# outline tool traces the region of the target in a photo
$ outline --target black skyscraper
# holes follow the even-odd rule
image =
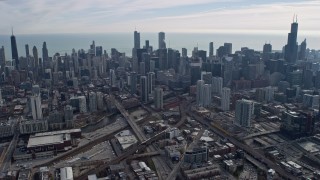
[[[50,68],[49,58],[48,54],[48,50],[46,44],[46,42],[43,42],[42,53],[42,57],[43,57],[42,59],[44,68]]]
[[[29,57],[30,53],[29,55],[29,45],[27,43],[25,46],[26,53],[26,57]]]
[[[306,58],[306,48],[307,46],[306,39],[301,43],[300,47],[299,56],[299,60],[305,60]]]
[[[292,64],[296,63],[298,55],[298,51],[297,38],[298,28],[297,17],[295,17],[295,21],[291,24],[291,31],[292,32],[288,33],[288,38],[287,45],[285,47],[285,55],[284,57],[287,62]]]
[[[14,35],[13,36],[13,32],[12,30],[11,42],[12,58],[12,60],[16,61],[15,62],[15,67],[17,71],[19,68],[19,64],[18,53],[16,39]]]

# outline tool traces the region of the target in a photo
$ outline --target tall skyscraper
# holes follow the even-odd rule
[[[204,101],[203,97],[204,99],[203,92],[204,82],[203,80],[199,80],[197,81],[196,90],[196,102],[198,106],[203,106],[203,101]]]
[[[271,56],[272,50],[272,45],[270,44],[266,44],[268,43],[264,44],[263,48],[263,52],[262,57],[264,61],[265,59],[265,61],[270,59],[273,57]]]
[[[158,37],[158,44],[159,44],[158,48],[161,49],[166,49],[165,37],[165,33],[163,32],[159,32]]]
[[[42,53],[42,58],[43,56],[42,60],[43,64],[43,68],[52,68],[50,67],[49,58],[48,51],[47,47],[46,42],[43,42]]]
[[[209,57],[212,57],[214,54],[214,46],[213,42],[210,42],[209,45]]]
[[[305,38],[304,41],[301,43],[299,53],[299,60],[305,60],[306,58],[306,49],[307,45],[306,40]]]
[[[297,18],[296,15],[294,21],[291,25],[291,30],[289,34],[288,32],[288,36],[287,45],[285,47],[285,51],[284,58],[287,62],[292,64],[296,63],[298,54],[298,50],[297,39],[298,27]]]
[[[155,87],[154,96],[155,108],[158,109],[163,109],[163,89],[159,87],[157,87],[156,89]]]
[[[205,107],[209,107],[211,104],[212,99],[211,94],[212,94],[211,91],[211,84],[204,84],[203,86],[203,90],[202,94],[203,98],[202,96],[203,102],[203,106]]]
[[[136,94],[137,88],[136,89],[137,83],[137,73],[135,72],[131,72],[130,75],[130,93],[132,94]]]
[[[110,72],[109,76],[110,78],[110,85],[113,87],[115,87],[116,83],[116,77],[115,70],[114,69],[110,69],[109,73]]]
[[[221,104],[221,109],[224,111],[229,111],[230,109],[230,96],[231,92],[230,88],[225,87],[223,88],[222,89]]]
[[[150,72],[147,74],[148,86],[148,94],[153,94],[154,89],[155,85],[155,74],[154,72]]]
[[[212,80],[212,92],[215,94],[221,95],[222,91],[223,83],[223,78],[219,77],[213,77]]]
[[[16,39],[14,35],[13,36],[13,31],[12,29],[11,44],[12,55],[12,59],[15,63],[15,69],[18,70],[19,70],[19,59],[17,47]]]
[[[26,57],[28,58],[30,54],[29,53],[29,45],[27,44],[25,45]]]
[[[182,48],[182,57],[187,57],[187,49],[186,48]]]
[[[263,53],[271,53],[272,51],[272,45],[270,44],[266,44],[268,43],[264,44],[263,49]]]
[[[37,79],[39,71],[39,61],[38,52],[36,46],[34,46],[32,50],[34,59],[34,64],[35,68],[34,72],[35,70],[34,74],[36,79]]]
[[[236,124],[243,127],[250,127],[251,125],[252,116],[254,112],[254,102],[249,100],[241,99],[243,100],[238,100],[236,103],[235,121],[233,122]]]
[[[224,43],[224,47],[226,51],[227,54],[232,54],[232,43]]]
[[[136,49],[140,49],[140,33],[136,31],[134,31],[134,48]]]
[[[5,62],[5,52],[4,47],[3,45],[0,49],[0,66],[1,66],[0,71],[0,75],[1,77],[1,73],[4,72]]]
[[[146,103],[147,101],[148,103],[148,92],[147,81],[147,77],[145,76],[141,76],[140,79],[140,89],[141,87],[140,91],[141,101]]]
[[[42,120],[43,118],[41,104],[41,99],[39,95],[34,95],[36,96],[31,96],[30,99],[31,110],[32,112],[33,120]]]

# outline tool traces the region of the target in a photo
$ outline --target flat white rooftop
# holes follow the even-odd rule
[[[28,148],[40,146],[52,145],[56,144],[60,144],[67,140],[70,140],[70,134],[55,134],[57,135],[43,136],[30,136],[27,147]]]

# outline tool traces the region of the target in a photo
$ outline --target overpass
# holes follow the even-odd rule
[[[264,135],[269,134],[276,133],[280,131],[281,130],[277,129],[275,130],[265,131],[251,134],[247,136],[244,137],[243,140],[248,139],[255,137]]]
[[[77,179],[82,180],[86,180],[88,175],[93,174],[98,174],[98,173],[103,171],[108,167],[113,164],[117,164],[121,162],[122,160],[126,159],[133,154],[134,154],[138,151],[146,150],[148,145],[149,145],[163,135],[166,131],[165,129],[164,131],[163,131],[148,139],[139,144],[134,145],[127,150],[125,151],[117,157],[109,161],[108,160],[102,161],[103,160],[95,161],[89,161],[88,160],[89,164],[96,165],[95,168],[94,168],[90,170],[78,177],[77,178]],[[160,153],[156,151],[154,152],[148,152],[144,154],[143,154],[140,156],[147,155],[152,156]],[[73,164],[77,166],[82,165],[86,166],[87,165],[86,162],[82,162],[79,164],[80,163],[75,163]]]

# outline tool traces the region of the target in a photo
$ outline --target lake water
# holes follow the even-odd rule
[[[46,40],[50,56],[57,52],[70,54],[70,53],[74,47],[76,50],[81,49],[87,50],[94,39],[96,46],[102,46],[109,54],[111,48],[115,48],[121,52],[125,52],[127,56],[131,56],[133,44],[133,33],[108,33],[104,34],[57,34],[21,35],[17,34],[16,37],[18,48],[19,56],[25,56],[25,44],[29,44],[30,52],[32,55],[32,47],[35,45],[41,58],[42,44]],[[187,48],[189,56],[193,48],[198,46],[199,49],[206,50],[208,51],[210,41],[214,42],[214,48],[215,50],[225,42],[229,42],[233,44],[233,51],[240,50],[241,47],[248,47],[257,50],[262,50],[263,44],[270,41],[273,46],[273,50],[281,50],[283,46],[287,43],[287,34],[280,35],[270,34],[207,34],[185,33],[166,33],[166,43],[168,47],[181,51],[181,48]],[[307,47],[313,49],[320,49],[320,36],[303,36],[298,35],[298,41],[300,45],[304,38],[307,38]],[[145,40],[149,40],[154,49],[158,48],[158,33],[145,33],[141,32],[141,47],[145,44]],[[0,35],[0,46],[5,46],[6,59],[11,59],[10,35]]]

